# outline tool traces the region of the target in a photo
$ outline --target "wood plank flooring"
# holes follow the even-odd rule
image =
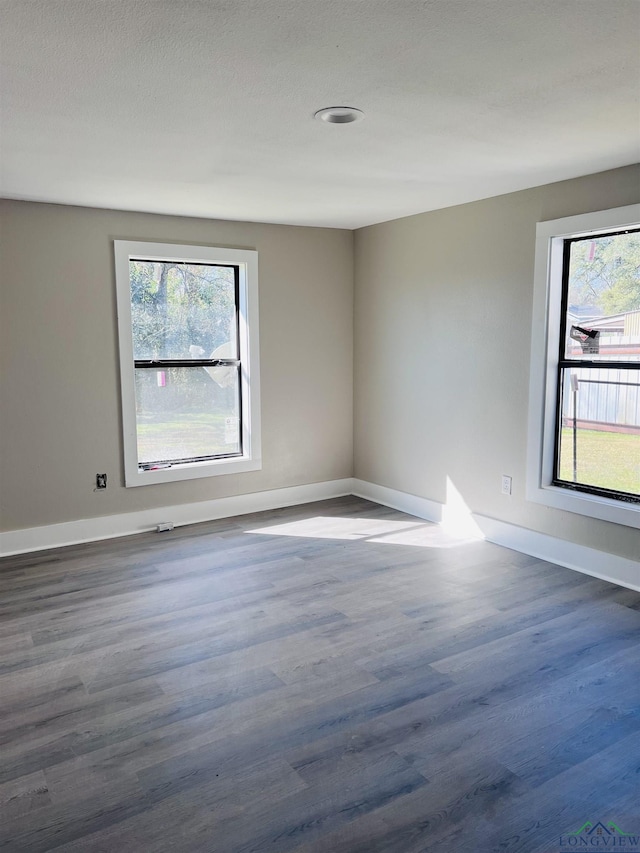
[[[20,853],[165,853],[428,853],[548,853],[562,849],[560,838],[598,819],[640,836],[640,594],[483,542],[455,541],[433,525],[359,499],[342,499],[0,561],[0,849]]]

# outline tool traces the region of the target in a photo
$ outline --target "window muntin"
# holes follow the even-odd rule
[[[637,368],[640,359],[640,229],[626,229],[618,232],[564,239],[560,327],[561,331],[557,375],[556,443],[554,457],[554,483],[559,486],[628,501],[640,501],[640,372]]]
[[[257,304],[257,253],[251,251],[115,241],[122,389],[125,481],[128,486],[260,469],[260,446]]]

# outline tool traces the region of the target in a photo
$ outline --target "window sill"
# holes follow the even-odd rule
[[[125,482],[126,488],[181,481],[223,475],[228,475],[261,470],[262,466],[261,459],[245,457],[234,457],[225,459],[202,462],[186,463],[169,467],[147,470],[138,470],[132,476],[126,475]]]
[[[532,485],[527,487],[527,499],[551,508],[560,509],[587,516],[640,529],[640,505],[575,491],[552,485]]]

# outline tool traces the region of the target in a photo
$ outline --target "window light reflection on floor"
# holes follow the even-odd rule
[[[322,515],[281,524],[271,524],[264,527],[255,527],[245,532],[273,536],[297,536],[313,539],[334,539],[367,541],[388,545],[411,545],[421,548],[451,548],[464,542],[475,541],[483,538],[477,527],[460,511],[460,507],[456,505],[447,516],[447,523],[440,525],[425,521],[394,521],[378,518],[346,518],[342,516],[326,516]]]
[[[357,540],[375,543],[434,548],[449,548],[484,538],[462,498],[449,479],[447,485],[447,504],[443,509],[443,523],[439,524],[418,520],[395,520],[357,517],[317,516],[283,524],[268,525],[247,530],[251,534],[344,540]]]

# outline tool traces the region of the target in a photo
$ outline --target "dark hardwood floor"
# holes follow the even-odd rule
[[[9,851],[87,853],[187,851],[191,853],[423,853],[544,853],[569,849],[565,836],[599,820],[640,837],[640,594],[487,543],[451,541],[435,526],[354,497],[0,561],[0,849]],[[637,850],[627,835],[624,850]]]

